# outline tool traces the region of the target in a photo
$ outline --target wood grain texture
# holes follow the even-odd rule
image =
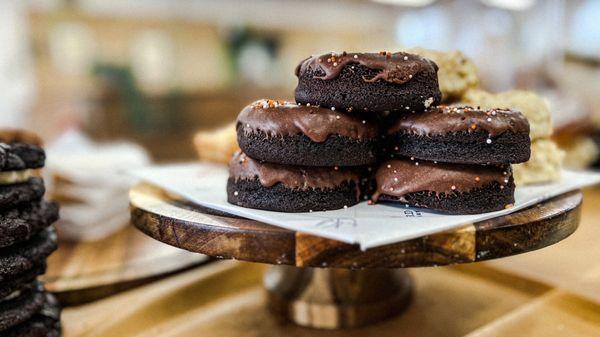
[[[212,212],[208,210],[189,205],[149,185],[139,185],[130,191],[132,223],[151,237],[174,246],[220,258],[231,258],[248,261],[309,267],[352,268],[389,268],[446,265],[484,260],[513,255],[541,248],[562,240],[575,231],[578,225],[582,196],[580,191],[568,193],[524,210],[505,216],[464,226],[459,229],[361,251],[358,246],[279,228],[254,221]]]
[[[58,250],[48,259],[48,271],[43,277],[47,288],[58,296],[63,305],[74,305],[84,303],[116,293],[198,265],[207,260],[206,256],[191,253],[165,245],[144,235],[133,227],[129,226],[105,239],[91,242],[77,242],[61,241]]]

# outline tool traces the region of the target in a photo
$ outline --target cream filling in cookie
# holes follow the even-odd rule
[[[13,292],[5,297],[1,299],[0,298],[0,302],[4,302],[12,300],[20,296],[22,292],[21,290],[17,290]]]
[[[24,182],[31,178],[35,176],[35,170],[29,169],[24,169],[26,170],[0,172],[0,185],[4,185],[20,183]]]

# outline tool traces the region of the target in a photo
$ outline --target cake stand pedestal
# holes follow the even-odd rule
[[[222,259],[234,259],[275,265],[265,275],[264,284],[267,291],[271,312],[283,321],[288,321],[306,327],[329,329],[351,328],[371,324],[398,314],[409,305],[412,294],[411,279],[403,268],[447,265],[482,261],[515,255],[542,248],[563,240],[575,231],[579,223],[582,195],[580,191],[571,192],[509,215],[462,226],[461,228],[361,251],[358,246],[289,230],[203,208],[189,203],[150,185],[140,183],[130,191],[131,214],[132,223],[150,237],[173,246]]]

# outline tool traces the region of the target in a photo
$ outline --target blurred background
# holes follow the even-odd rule
[[[7,0],[0,3],[0,33],[4,42],[0,55],[0,124],[24,126],[39,132],[49,141],[69,130],[78,129],[96,140],[131,139],[142,145],[156,161],[192,159],[195,151],[190,140],[196,130],[212,128],[233,120],[243,106],[254,99],[266,97],[291,99],[296,80],[292,70],[299,61],[312,54],[335,50],[367,51],[396,50],[415,46],[445,51],[460,50],[478,66],[481,86],[491,92],[519,88],[533,89],[550,99],[556,129],[586,118],[600,120],[593,115],[599,103],[600,75],[600,2],[595,0],[480,0],[353,0],[349,1],[235,0],[33,0],[29,1]],[[595,124],[579,123],[590,130]]]
[[[547,101],[555,129],[551,139],[545,134],[537,153],[558,153],[554,141],[565,151],[565,166],[579,168],[600,167],[600,0],[587,0],[127,0],[1,0],[0,11],[0,126],[23,127],[39,133],[45,140],[48,153],[47,183],[52,198],[61,202],[60,249],[49,261],[48,286],[67,306],[89,302],[204,263],[205,257],[180,251],[154,241],[127,226],[129,217],[127,191],[133,182],[122,174],[125,169],[156,163],[196,160],[202,151],[230,152],[209,146],[230,141],[231,130],[214,134],[213,130],[230,125],[244,105],[260,98],[292,99],[296,81],[293,70],[301,60],[313,54],[335,51],[395,51],[418,47],[448,52],[459,50],[477,66],[480,87],[493,93],[517,89],[534,91]],[[435,304],[447,322],[439,324],[419,315],[427,335],[462,335],[481,327],[480,336],[508,335],[515,322],[526,329],[534,319],[550,318],[535,328],[554,327],[555,317],[571,316],[564,326],[571,336],[600,334],[600,250],[597,245],[600,192],[597,188],[586,191],[581,228],[569,240],[539,252],[475,266],[415,270],[422,313]],[[130,316],[116,317],[109,297],[103,316],[98,314],[102,304],[67,311],[64,320],[69,336],[94,336],[89,328]],[[160,288],[171,293],[170,304],[188,296],[188,289],[169,279],[176,286]],[[539,155],[532,176],[541,175],[547,163],[563,155]],[[243,270],[240,275],[252,275],[252,287],[259,289],[261,271]],[[458,318],[447,311],[465,307],[465,315]],[[482,290],[478,296],[465,292],[465,285]],[[193,140],[198,132],[209,135],[207,142]],[[127,303],[138,295],[124,295]],[[214,160],[226,163],[227,155]],[[196,303],[186,302],[192,312]],[[561,164],[552,162],[559,173]],[[72,332],[79,328],[89,334]],[[150,305],[154,299],[137,305]]]

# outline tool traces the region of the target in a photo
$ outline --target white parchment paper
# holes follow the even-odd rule
[[[364,202],[346,209],[306,213],[284,213],[251,209],[232,205],[227,202],[226,187],[228,172],[226,167],[209,164],[195,163],[153,167],[137,170],[131,173],[143,180],[200,205],[243,217],[260,221],[280,227],[350,243],[357,243],[364,249],[411,239],[417,237],[451,229],[466,224],[508,214],[569,191],[600,183],[600,173],[564,171],[560,182],[535,186],[517,187],[515,194],[515,207],[506,210],[476,215],[445,215],[418,208],[408,208],[403,205],[387,204],[369,205]]]

